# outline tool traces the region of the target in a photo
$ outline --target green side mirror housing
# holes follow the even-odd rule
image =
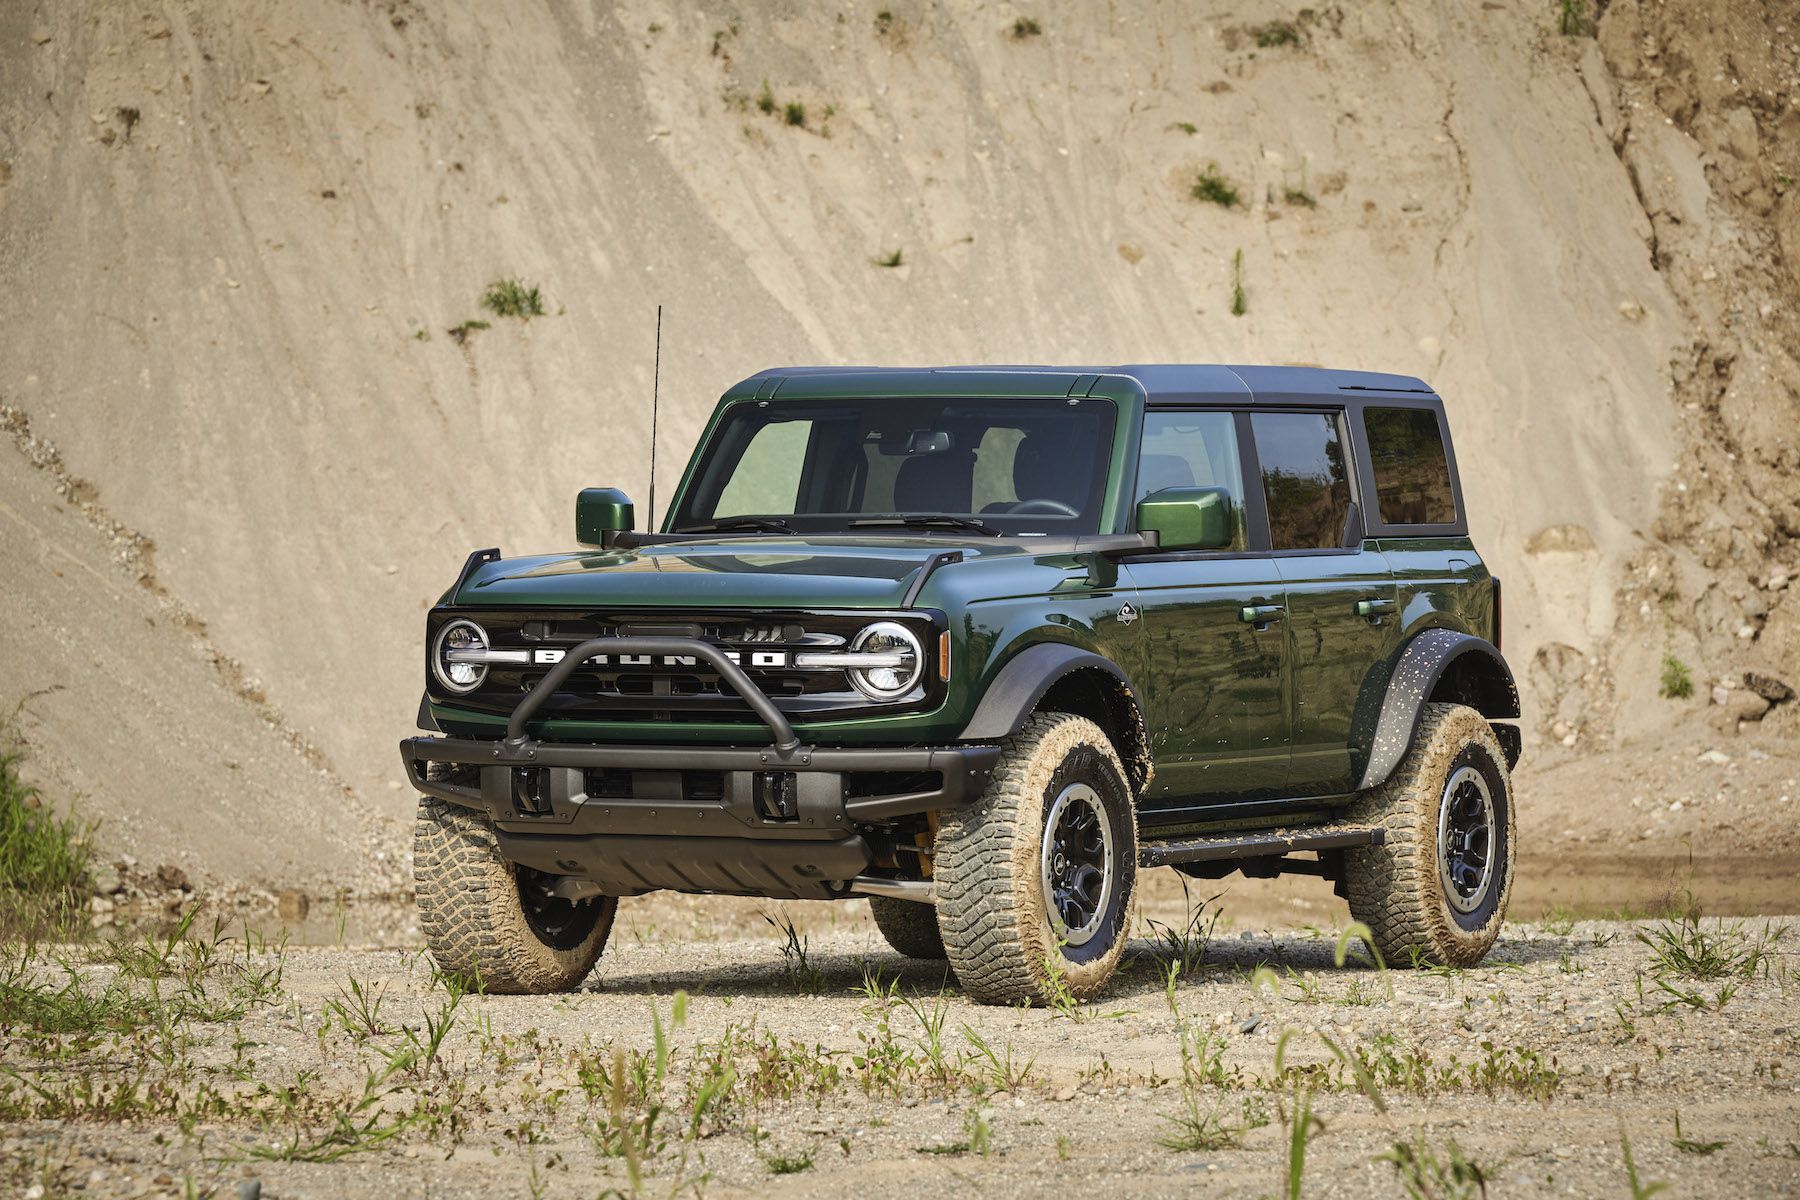
[[[1233,541],[1233,523],[1232,502],[1228,490],[1218,487],[1176,487],[1158,491],[1140,501],[1137,508],[1137,525],[1140,532],[1157,532],[1161,549],[1213,550],[1229,548]]]
[[[609,547],[617,534],[634,529],[635,515],[634,504],[622,490],[615,488],[585,488],[578,495],[576,509],[576,527],[577,541],[584,546]]]

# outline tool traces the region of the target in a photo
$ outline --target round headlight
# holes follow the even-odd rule
[[[463,660],[488,649],[488,639],[484,630],[472,621],[460,618],[445,625],[437,634],[432,655],[433,670],[439,683],[452,692],[460,694],[471,692],[480,686],[487,676],[488,667],[478,662]]]
[[[858,690],[873,699],[887,701],[901,698],[917,684],[923,672],[924,657],[920,641],[908,628],[893,622],[878,622],[861,631],[850,646],[853,654],[879,656],[886,660],[880,665],[859,666],[849,669],[849,677]]]

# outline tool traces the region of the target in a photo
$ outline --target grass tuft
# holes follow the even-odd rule
[[[1041,35],[1042,31],[1041,25],[1036,19],[1027,17],[1019,17],[1014,22],[1010,31],[1012,37],[1016,40],[1023,40]]]
[[[0,928],[28,927],[40,933],[68,926],[78,913],[92,856],[91,839],[96,826],[80,822],[75,816],[59,817],[45,805],[37,789],[19,779],[16,769],[24,754],[19,748],[0,746]],[[0,723],[0,743],[10,737],[10,722]]]
[[[1487,1173],[1477,1164],[1468,1158],[1452,1138],[1441,1152],[1428,1142],[1422,1127],[1411,1143],[1396,1141],[1390,1150],[1375,1157],[1374,1162],[1389,1162],[1396,1171],[1403,1194],[1411,1200],[1470,1200],[1486,1195]]]
[[[482,307],[501,317],[514,317],[525,320],[546,314],[539,288],[535,286],[528,286],[516,279],[501,279],[490,284],[480,302]]]
[[[1664,698],[1684,699],[1693,695],[1694,687],[1689,667],[1672,653],[1665,652],[1662,662],[1660,693]]]
[[[787,125],[797,127],[805,127],[807,118],[804,103],[797,101],[788,101],[784,107],[784,119]]]
[[[1192,198],[1228,208],[1239,206],[1241,196],[1237,186],[1221,173],[1216,163],[1209,163],[1199,173],[1190,190]]]
[[[1564,36],[1575,37],[1591,34],[1594,30],[1587,0],[1556,0],[1558,32]]]
[[[1242,280],[1242,269],[1243,255],[1240,247],[1234,254],[1231,314],[1240,318],[1247,313],[1247,299]]]
[[[904,255],[903,248],[897,248],[891,252],[874,258],[875,265],[885,268],[898,268],[904,264]]]
[[[1297,27],[1287,21],[1274,21],[1257,29],[1255,36],[1258,47],[1263,49],[1300,45],[1303,39]]]

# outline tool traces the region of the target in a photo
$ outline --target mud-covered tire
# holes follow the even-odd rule
[[[943,812],[934,847],[937,921],[946,955],[966,994],[979,1002],[1005,1004],[1056,1002],[1065,995],[1084,1001],[1099,993],[1116,969],[1129,937],[1138,854],[1134,795],[1117,754],[1103,730],[1088,719],[1057,713],[1036,714],[1017,734],[1006,740],[992,780],[979,801]],[[1094,837],[1108,838],[1110,888],[1096,893],[1089,930],[1079,944],[1069,944],[1066,924],[1053,929],[1044,880],[1046,819],[1060,807],[1066,813],[1077,802],[1093,814]]]
[[[524,871],[502,858],[491,826],[482,814],[430,797],[421,797],[415,827],[415,886],[421,929],[438,969],[464,986],[492,993],[539,994],[568,991],[578,986],[591,970],[605,946],[616,913],[617,898],[601,897],[575,903],[553,920],[529,911],[520,891]]]
[[[933,905],[883,896],[869,896],[872,919],[891,948],[906,957],[923,960],[944,960],[946,955]]]
[[[1509,773],[1504,754],[1487,720],[1470,707],[1435,702],[1424,707],[1411,749],[1386,783],[1358,798],[1347,815],[1350,821],[1384,826],[1385,844],[1345,851],[1345,887],[1352,915],[1371,930],[1374,945],[1388,965],[1407,966],[1415,962],[1461,967],[1476,965],[1487,953],[1500,933],[1512,882],[1516,835]],[[1468,832],[1481,822],[1461,815],[1485,810],[1489,812],[1485,855],[1472,853],[1477,841]],[[1487,862],[1484,870],[1471,868],[1477,857]]]

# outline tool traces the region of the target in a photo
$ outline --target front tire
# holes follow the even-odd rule
[[[877,927],[891,948],[906,957],[923,960],[945,960],[946,953],[933,905],[883,896],[869,896],[871,914]]]
[[[1512,881],[1516,839],[1509,772],[1503,752],[1487,720],[1470,707],[1437,703],[1425,705],[1411,749],[1388,781],[1356,801],[1348,819],[1385,827],[1385,844],[1351,849],[1345,854],[1345,884],[1352,915],[1371,930],[1374,945],[1390,966],[1418,962],[1460,967],[1474,966],[1487,954],[1500,933]]]
[[[1034,715],[1018,733],[1006,740],[991,783],[979,802],[943,812],[933,851],[938,924],[946,956],[968,996],[982,1003],[1008,1004],[1086,1000],[1099,993],[1116,969],[1128,940],[1138,854],[1134,796],[1116,752],[1103,730],[1087,719],[1057,712]]]
[[[421,929],[439,970],[463,986],[492,993],[541,994],[573,990],[586,978],[605,947],[618,906],[615,896],[573,901],[556,897],[551,890],[555,877],[510,863],[501,856],[491,825],[480,813],[430,797],[421,797],[415,827],[415,886]]]

